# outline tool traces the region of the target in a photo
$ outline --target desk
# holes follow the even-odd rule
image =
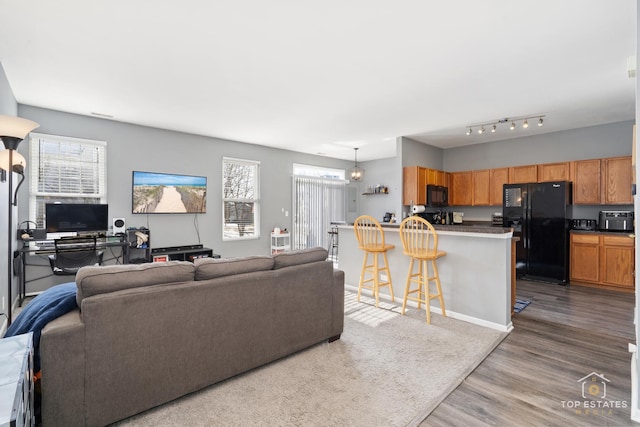
[[[14,274],[19,276],[19,306],[22,306],[26,293],[26,268],[31,264],[27,264],[27,256],[32,254],[37,255],[47,255],[55,253],[55,247],[53,243],[37,246],[26,245],[14,252],[14,262],[17,261],[18,265],[14,264]],[[122,264],[129,264],[129,242],[121,240],[117,241],[97,241],[96,249],[113,248],[121,248],[122,252]],[[51,272],[48,276],[54,274]]]

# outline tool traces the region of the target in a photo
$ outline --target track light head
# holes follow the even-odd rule
[[[466,135],[471,135],[472,133],[472,129],[470,126],[467,130]]]
[[[539,127],[543,126],[543,119],[541,116],[538,121],[538,125]]]
[[[514,130],[516,126],[515,127],[515,122],[512,122],[510,128],[510,130]]]
[[[483,134],[485,130],[484,127],[485,126],[483,126],[479,128],[478,132],[479,134]]]
[[[497,127],[496,129],[496,124],[493,124],[492,127],[491,131],[492,133],[496,133]]]
[[[523,128],[528,128],[529,125],[527,119],[525,119],[523,123]]]

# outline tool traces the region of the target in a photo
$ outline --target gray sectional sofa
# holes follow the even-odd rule
[[[344,274],[326,260],[327,252],[322,247],[273,255],[226,259],[198,259],[194,264],[180,261],[136,265],[85,267],[76,276],[78,309],[51,321],[43,330],[40,343],[42,373],[42,418],[44,426],[101,426],[123,419],[319,343],[338,339],[343,329],[344,313]]]

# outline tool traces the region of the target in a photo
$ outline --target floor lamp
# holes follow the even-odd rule
[[[8,213],[7,236],[7,285],[8,291],[7,312],[8,326],[12,321],[12,263],[13,255],[12,244],[15,236],[12,232],[13,228],[13,209],[14,205],[13,184],[13,172],[17,172],[23,174],[26,162],[23,156],[19,154],[16,150],[20,143],[31,131],[40,125],[30,120],[11,116],[0,115],[0,137],[6,149],[0,152],[0,168],[7,171],[8,179],[8,200],[7,205]]]

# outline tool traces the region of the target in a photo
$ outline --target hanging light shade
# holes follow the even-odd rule
[[[349,175],[351,180],[356,181],[358,181],[362,179],[364,175],[364,169],[358,166],[357,157],[357,153],[358,147],[354,147],[355,155],[355,164],[353,168],[349,170]]]

